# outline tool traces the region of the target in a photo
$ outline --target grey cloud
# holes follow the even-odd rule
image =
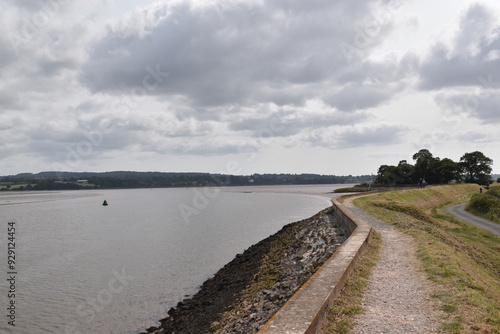
[[[488,98],[483,101],[479,100],[479,104],[476,109],[471,110],[472,115],[480,119],[485,123],[493,123],[497,124],[500,123],[500,91],[497,92],[489,98]]]
[[[236,154],[241,153],[242,146],[241,146],[236,143],[227,143],[207,142],[202,143],[196,143],[193,145],[188,145],[179,150],[174,150],[173,153],[180,154],[187,154],[205,156],[212,156],[230,154]]]
[[[39,10],[41,1],[37,0],[6,0],[4,1],[14,6],[27,9],[31,11],[34,10]]]
[[[234,145],[230,144],[214,135],[214,130],[210,123],[187,119],[181,122],[173,116],[167,118],[165,114],[127,115],[123,116],[92,111],[99,103],[88,101],[78,107],[77,116],[72,122],[58,121],[48,122],[26,131],[25,136],[27,136],[26,145],[39,156],[43,157],[47,161],[56,161],[64,164],[66,160],[76,161],[82,159],[100,159],[106,156],[109,152],[120,151],[154,152],[160,153],[212,155],[222,153],[238,153]]]
[[[404,132],[408,132],[408,126],[398,125],[383,124],[371,127],[369,126],[353,129],[342,134],[339,139],[339,146],[344,147],[374,146],[392,144],[396,143]]]
[[[488,135],[483,133],[471,131],[468,132],[460,133],[458,137],[460,141],[468,144],[473,143],[487,143],[491,140],[490,139]]]
[[[14,90],[11,90],[7,88],[5,88],[0,91],[0,114],[5,111],[8,110],[19,110],[26,106],[24,104],[19,97],[19,93]]]
[[[406,128],[400,125],[370,125],[373,108],[384,104],[404,89],[417,70],[423,74],[422,84],[438,88],[471,81],[478,69],[486,71],[484,75],[492,74],[493,65],[499,65],[493,50],[500,49],[498,38],[480,40],[478,54],[464,56],[453,51],[468,47],[491,26],[493,21],[484,21],[479,35],[466,32],[485,12],[473,12],[463,23],[453,48],[435,49],[428,58],[419,60],[411,54],[399,59],[386,58],[380,61],[368,61],[367,56],[393,28],[390,14],[382,20],[379,33],[362,47],[361,54],[348,61],[339,47],[340,42],[356,46],[359,31],[377,20],[372,16],[389,3],[385,1],[265,0],[260,2],[223,1],[191,7],[186,2],[160,2],[132,13],[118,22],[110,22],[107,31],[91,15],[103,8],[98,6],[75,17],[74,2],[67,6],[23,46],[16,59],[10,51],[5,33],[0,32],[0,74],[3,82],[0,97],[0,117],[1,153],[29,152],[48,161],[65,161],[69,152],[93,140],[90,154],[83,159],[93,161],[119,154],[134,156],[144,151],[154,157],[165,154],[216,155],[239,153],[247,149],[253,152],[269,144],[274,147],[312,145],[334,148],[391,144],[400,140]],[[490,121],[499,121],[494,111],[499,102],[492,97],[468,114]],[[10,1],[20,8],[19,13],[30,19],[39,8],[39,1]],[[100,134],[104,124],[112,124],[110,133]],[[15,32],[16,18],[5,31]],[[440,103],[450,103],[451,96],[446,95]],[[15,110],[19,115],[21,124],[13,115]]]
[[[120,94],[135,86],[140,86],[148,73],[144,68],[158,66],[161,70],[168,73],[168,77],[150,94],[167,96],[180,95],[187,97],[191,105],[210,106],[272,102],[280,105],[299,103],[305,99],[317,96],[318,92],[305,85],[333,83],[343,74],[347,63],[338,47],[340,41],[352,41],[355,34],[354,23],[366,21],[371,9],[371,2],[325,1],[314,1],[314,5],[297,2],[265,2],[263,6],[239,4],[222,13],[211,7],[195,10],[185,3],[150,10],[162,12],[161,18],[150,28],[145,37],[123,28],[110,30],[109,34],[95,45],[92,57],[82,70],[81,81],[93,91]]]
[[[92,0],[83,1],[79,0],[5,0],[3,1],[29,14],[38,13],[47,13],[51,14],[60,10],[65,7],[72,6],[79,3],[89,5],[94,1]],[[106,2],[106,0],[99,2]]]
[[[500,26],[495,25],[492,12],[479,3],[471,6],[463,18],[459,30],[451,48],[441,44],[437,44],[422,62],[419,69],[421,77],[420,87],[426,90],[440,89],[446,87],[469,86],[481,86],[478,77],[491,74],[498,75],[500,66],[500,58],[491,57],[492,53],[500,49]]]
[[[392,94],[388,92],[386,87],[368,86],[361,85],[356,83],[357,84],[352,84],[345,87],[339,92],[324,99],[326,102],[342,111],[350,111],[374,107],[378,105],[389,98]]]
[[[58,59],[54,60],[45,58],[46,59],[40,59],[38,63],[40,76],[41,75],[52,77],[52,76],[61,74],[62,71],[66,69],[74,69],[77,64],[77,62],[66,59]]]
[[[2,29],[4,33],[0,32],[0,69],[1,69],[12,63],[16,58],[12,48],[11,42],[8,37],[6,33],[6,29]],[[2,75],[0,71],[0,73],[0,78]]]
[[[465,53],[470,52],[470,48],[474,48],[479,41],[483,46],[487,46],[488,44],[486,36],[492,32],[492,26],[494,23],[492,15],[486,7],[478,3],[477,3],[470,6],[470,7],[462,19],[460,27],[461,31],[458,35],[455,42],[455,52],[463,52]]]
[[[388,145],[396,143],[400,140],[403,133],[409,131],[408,126],[397,124],[377,124],[377,125],[346,128],[337,130],[333,132],[314,131],[307,139],[310,144],[314,146],[320,146],[333,149],[370,146],[379,146]]]
[[[283,110],[264,116],[258,117],[244,118],[238,121],[230,123],[229,129],[236,131],[250,131],[252,136],[256,138],[261,137],[264,133],[267,138],[272,137],[288,137],[298,134],[303,131],[307,132],[313,129],[318,129],[357,123],[367,119],[368,115],[360,112],[356,113],[348,113],[331,110],[324,112],[315,112],[307,109],[306,107],[289,110]]]
[[[472,117],[479,119],[483,123],[496,123],[500,122],[500,89],[495,90],[478,88],[476,89],[470,89],[471,92],[463,93],[442,93],[437,95],[435,99],[437,104],[446,111],[454,113],[457,115],[464,113]]]
[[[432,54],[426,62],[422,65],[420,72],[422,80],[420,87],[426,90],[432,90],[446,87],[467,86],[476,86],[480,84],[478,77],[493,73],[497,73],[500,66],[500,60],[496,59],[495,60],[483,61],[485,55],[489,53],[491,49],[483,50],[482,54],[472,57],[456,57],[448,58],[446,49],[442,46],[435,48]]]

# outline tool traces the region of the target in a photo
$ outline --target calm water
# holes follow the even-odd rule
[[[287,223],[309,217],[331,204],[328,198],[301,194],[249,193],[214,192],[208,189],[141,189],[22,194],[16,196],[1,194],[0,199],[0,217],[2,229],[0,236],[1,261],[0,302],[3,310],[8,306],[7,289],[7,223],[13,220],[16,224],[16,328],[8,326],[4,310],[0,324],[0,333],[121,333],[136,333],[152,325],[158,325],[156,321],[165,316],[168,309],[186,296],[194,294],[202,283],[236,255],[255,243],[274,233]],[[101,205],[105,198],[109,204],[106,208]]]

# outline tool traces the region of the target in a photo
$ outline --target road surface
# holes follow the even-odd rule
[[[456,205],[446,208],[446,211],[460,219],[468,223],[472,224],[488,231],[496,235],[500,235],[500,224],[491,221],[477,216],[465,211],[465,205],[468,203],[461,203],[463,204]]]

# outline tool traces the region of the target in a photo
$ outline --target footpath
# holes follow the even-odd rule
[[[373,217],[352,204],[353,198],[349,198],[344,201],[343,205],[347,206],[352,212],[368,222],[379,232],[382,238],[382,246],[379,261],[373,270],[368,289],[362,302],[365,312],[361,314],[355,319],[356,323],[353,333],[360,334],[370,334],[383,333],[390,334],[413,333],[437,333],[437,323],[438,312],[434,310],[430,296],[429,284],[416,256],[416,246],[412,238],[396,230],[391,226]]]

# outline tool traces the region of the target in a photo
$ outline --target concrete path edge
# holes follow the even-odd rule
[[[333,205],[331,211],[339,225],[343,227],[351,235],[342,245],[291,298],[265,325],[257,334],[310,334],[317,333],[334,301],[338,296],[357,262],[366,249],[370,235],[373,230],[369,224],[340,203],[337,199],[332,199]]]

